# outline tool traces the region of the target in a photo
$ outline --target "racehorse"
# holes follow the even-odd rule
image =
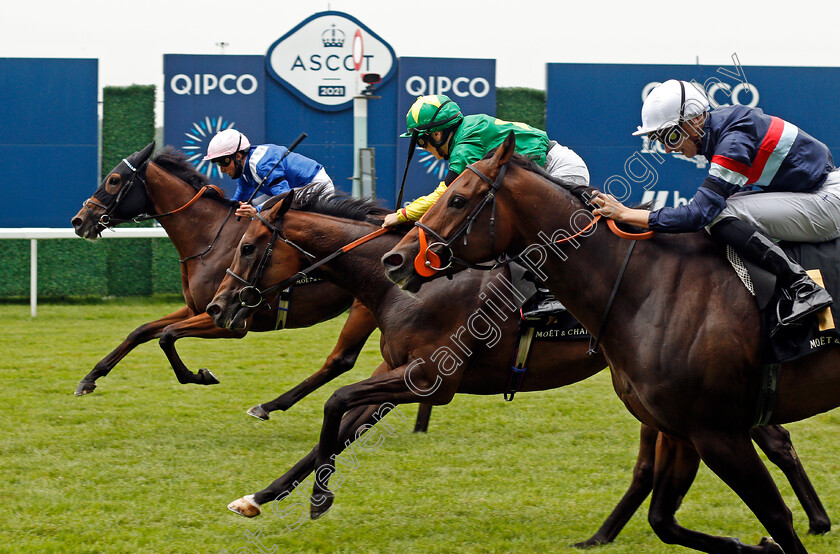
[[[416,296],[406,294],[386,279],[379,260],[401,238],[395,233],[383,234],[378,222],[371,222],[372,203],[336,195],[327,196],[302,188],[293,199],[292,193],[265,206],[258,220],[253,222],[244,235],[227,276],[207,310],[222,327],[251,317],[252,295],[263,296],[302,274],[314,273],[344,288],[371,309],[382,332],[380,345],[384,361],[369,380],[339,388],[327,402],[319,444],[294,467],[263,490],[230,503],[229,509],[251,518],[261,512],[259,505],[285,497],[317,467],[311,514],[317,518],[331,506],[333,495],[326,487],[336,455],[397,404],[417,402],[447,404],[455,394],[505,394],[519,322],[519,312],[509,306],[505,310],[495,291],[503,289],[506,270],[492,275],[477,271],[460,272],[451,282],[438,281],[423,288]],[[534,342],[521,391],[547,390],[573,383],[599,372],[606,363],[601,354],[587,355],[587,342],[578,340],[566,342]],[[789,477],[810,518],[812,532],[823,533],[831,525],[793,449],[786,431],[780,427],[755,428],[754,437]],[[651,490],[657,432],[643,425],[641,449],[630,489],[598,532],[581,546],[611,542]]]
[[[473,263],[491,260],[504,253],[525,262],[543,278],[552,292],[603,346],[617,394],[637,419],[660,431],[649,520],[661,540],[709,552],[806,552],[793,527],[791,514],[748,437],[764,396],[759,394],[762,370],[759,312],[756,303],[717,248],[704,234],[656,235],[650,240],[636,242],[632,256],[627,256],[630,243],[596,222],[586,201],[597,191],[553,180],[527,160],[514,155],[515,139],[511,134],[493,154],[464,171],[400,244],[382,257],[389,277],[411,291],[428,278],[417,274],[456,263]],[[681,527],[674,518],[677,507],[692,483],[701,458],[743,500],[777,542],[765,539],[759,546],[747,546],[732,538],[710,536]],[[772,425],[800,420],[836,407],[840,401],[840,374],[837,370],[838,350],[831,348],[782,364],[775,409],[761,417]]]
[[[171,147],[164,148],[151,159],[154,142],[126,158],[109,173],[71,222],[78,236],[90,239],[98,238],[103,230],[146,214],[141,219],[156,218],[166,231],[181,259],[182,287],[186,305],[173,313],[138,327],[112,352],[100,361],[79,383],[75,395],[80,396],[94,391],[97,379],[104,376],[135,347],[156,338],[167,357],[179,382],[209,385],[219,382],[207,368],[191,373],[177,354],[173,343],[180,338],[241,338],[249,331],[269,331],[278,328],[278,315],[285,315],[285,328],[307,327],[332,318],[350,308],[349,316],[340,334],[338,342],[321,369],[296,387],[272,401],[251,408],[248,413],[265,420],[270,412],[277,409],[285,410],[315,389],[352,368],[364,344],[376,325],[370,312],[345,292],[331,283],[315,283],[293,287],[287,313],[278,313],[278,304],[264,305],[241,329],[223,329],[216,327],[205,311],[233,257],[234,250],[249,223],[231,218],[233,204],[185,159],[184,155]],[[428,421],[428,413],[418,415]]]

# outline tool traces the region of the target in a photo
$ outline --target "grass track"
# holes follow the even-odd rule
[[[412,435],[415,406],[402,407],[405,421],[393,414],[385,420],[395,429],[374,452],[357,450],[358,468],[345,470],[334,508],[324,517],[287,530],[294,518],[281,519],[270,512],[250,521],[226,511],[227,502],[260,489],[287,470],[316,443],[324,402],[335,387],[367,377],[379,361],[377,339],[369,340],[355,369],[267,423],[251,419],[243,411],[288,389],[319,367],[336,339],[344,316],[311,329],[253,334],[242,340],[180,340],[176,346],[190,369],[209,367],[223,382],[213,388],[178,384],[156,341],[139,347],[117,366],[92,395],[78,399],[72,394],[78,381],[135,327],[180,307],[170,299],[131,299],[79,305],[41,304],[37,318],[30,318],[28,304],[0,304],[0,498],[0,552],[214,553],[259,552],[245,534],[258,532],[263,545],[287,552],[577,552],[566,545],[591,536],[626,489],[635,458],[638,425],[615,397],[606,371],[574,386],[544,393],[521,394],[510,404],[497,397],[458,396],[449,406],[434,408],[429,435]],[[754,545],[765,532],[736,496],[703,466],[678,515],[680,523],[703,532],[734,536]],[[829,513],[840,525],[839,416],[832,412],[789,426],[797,449]],[[661,544],[646,523],[646,502],[614,544],[595,550],[603,553],[678,552],[685,550]],[[810,552],[840,552],[836,530],[823,537],[805,536],[808,522],[780,471],[771,468],[791,509],[797,529]]]

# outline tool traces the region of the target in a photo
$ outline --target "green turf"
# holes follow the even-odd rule
[[[308,329],[248,335],[244,340],[180,340],[177,347],[189,368],[209,367],[221,380],[220,386],[179,385],[156,341],[139,347],[108,375],[90,397],[73,397],[77,382],[135,327],[180,307],[170,300],[122,300],[83,305],[44,304],[32,319],[27,305],[0,304],[0,437],[0,552],[216,553],[261,552],[245,534],[258,532],[266,551],[289,552],[574,552],[567,545],[591,536],[626,489],[635,458],[638,426],[614,395],[607,372],[568,388],[542,393],[519,394],[511,404],[495,397],[457,396],[449,406],[434,408],[429,435],[412,434],[415,405],[401,408],[405,421],[393,414],[386,418],[394,430],[374,452],[357,449],[358,468],[344,468],[334,507],[323,518],[288,529],[293,519],[268,512],[252,520],[234,515],[225,508],[230,501],[263,488],[307,453],[317,440],[324,403],[336,386],[367,377],[378,363],[378,340],[370,339],[355,369],[266,423],[246,416],[244,410],[284,392],[319,367],[332,346],[345,317]],[[680,523],[703,532],[740,537],[746,543],[756,543],[766,532],[732,492],[704,467],[678,514]],[[837,437],[840,418],[832,412],[789,427],[799,453],[830,515],[836,517],[840,499]],[[604,553],[677,552],[684,549],[662,545],[646,523],[646,502],[614,544],[597,550]],[[811,552],[840,552],[834,532],[822,537],[806,537],[807,519],[780,472],[772,470],[793,512],[796,527]],[[293,496],[280,508],[291,509],[299,497]]]

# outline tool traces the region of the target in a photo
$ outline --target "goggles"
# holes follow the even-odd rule
[[[650,133],[650,137],[654,140],[661,142],[665,147],[676,148],[687,134],[681,127],[680,125],[675,125],[658,131]]]
[[[211,160],[211,162],[215,164],[220,167],[225,167],[229,165],[233,159],[233,157],[229,156],[225,156],[223,157],[222,157]]]

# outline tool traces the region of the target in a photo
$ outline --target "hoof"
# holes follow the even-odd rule
[[[808,534],[813,535],[822,535],[826,533],[831,530],[831,525],[830,521],[826,520],[824,521],[818,521],[812,522],[809,529]]]
[[[758,546],[761,547],[761,552],[772,554],[784,554],[784,550],[776,543],[772,539],[767,537],[763,537],[760,542]]]
[[[198,370],[198,375],[201,385],[213,385],[221,383],[207,368],[202,368]]]
[[[603,540],[594,537],[587,540],[570,545],[575,548],[582,549],[591,548],[607,544],[611,541]]]
[[[269,414],[260,404],[249,409],[246,413],[251,416],[260,420],[265,421],[269,420]]]
[[[247,495],[228,504],[227,508],[231,511],[239,515],[250,518],[255,517],[261,514],[261,509],[252,499],[254,495]]]
[[[312,520],[317,519],[326,513],[332,506],[334,499],[334,495],[331,491],[326,493],[313,494],[311,498],[311,509],[310,514]]]
[[[74,396],[81,396],[86,395],[91,393],[95,390],[97,386],[95,382],[91,381],[82,380],[78,385],[75,391]]]

